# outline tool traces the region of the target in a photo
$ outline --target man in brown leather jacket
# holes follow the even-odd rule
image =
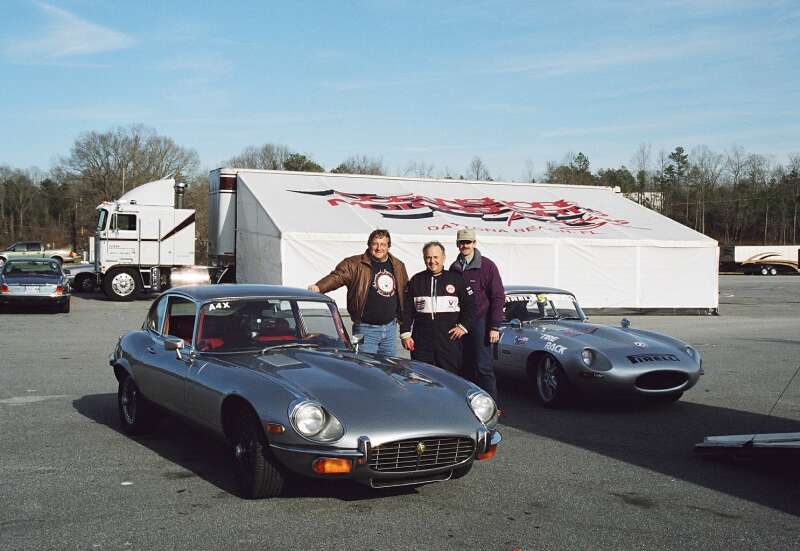
[[[365,336],[360,348],[364,352],[385,354],[392,356],[396,354],[397,332],[398,320],[403,320],[403,293],[408,281],[407,271],[402,261],[390,254],[391,238],[388,230],[376,229],[369,236],[367,249],[364,254],[348,257],[341,261],[331,273],[308,287],[310,291],[326,293],[344,286],[347,286],[347,309],[353,323],[353,333]]]

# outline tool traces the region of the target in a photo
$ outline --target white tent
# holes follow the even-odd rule
[[[390,230],[392,238],[391,252],[405,262],[410,275],[423,269],[421,246],[434,239],[445,244],[448,263],[456,258],[455,235],[459,228],[475,228],[481,253],[495,261],[506,284],[534,284],[564,288],[574,292],[587,308],[676,309],[715,309],[718,305],[718,250],[716,241],[629,200],[607,187],[462,181],[229,169],[218,169],[213,174],[236,174],[236,243],[237,279],[241,282],[262,282],[304,287],[331,271],[343,257],[365,252],[367,235],[376,227]],[[340,304],[344,304],[344,289],[332,294]]]

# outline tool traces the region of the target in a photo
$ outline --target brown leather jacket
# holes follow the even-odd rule
[[[324,277],[316,283],[321,293],[326,293],[344,286],[347,286],[347,309],[351,319],[355,323],[359,323],[365,307],[368,291],[372,276],[372,266],[368,249],[364,254],[348,257],[341,261],[330,274]],[[396,281],[400,312],[399,320],[403,320],[403,297],[408,281],[407,272],[404,263],[389,253],[389,257]]]

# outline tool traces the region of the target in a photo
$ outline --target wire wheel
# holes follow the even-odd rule
[[[559,362],[550,354],[543,356],[537,367],[535,379],[537,397],[542,404],[547,407],[557,407],[563,405],[567,400],[570,390],[568,381]]]

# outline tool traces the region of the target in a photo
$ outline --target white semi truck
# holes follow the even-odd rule
[[[156,291],[172,285],[209,282],[218,271],[208,267],[195,265],[195,210],[183,208],[183,196],[187,185],[170,178],[147,183],[132,189],[117,200],[98,204],[94,244],[94,261],[97,284],[110,299],[120,301],[131,300],[140,291]]]

